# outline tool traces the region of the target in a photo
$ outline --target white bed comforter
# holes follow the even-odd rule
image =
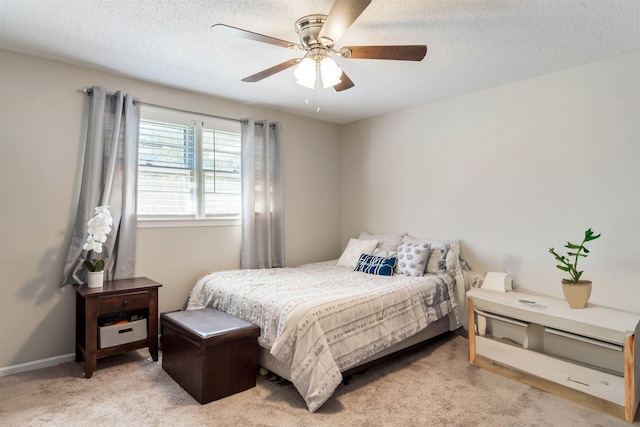
[[[399,275],[388,277],[355,272],[348,268],[336,266],[334,261],[289,268],[229,271],[210,273],[200,278],[193,288],[186,309],[212,307],[256,324],[261,328],[260,345],[268,349],[275,358],[289,366],[293,384],[302,396],[311,412],[320,407],[331,395],[342,380],[341,372],[356,365],[362,360],[422,330],[429,324],[445,316],[457,306],[455,280],[449,275],[414,277]]]

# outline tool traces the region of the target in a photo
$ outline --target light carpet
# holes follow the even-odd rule
[[[292,385],[278,386],[259,376],[257,386],[244,392],[204,405],[198,403],[165,373],[160,362],[153,362],[145,349],[97,361],[98,368],[90,380],[83,377],[83,363],[69,362],[52,367],[0,378],[0,426],[303,426],[626,426],[630,424],[469,364],[466,338],[452,333],[414,351],[354,376],[348,385],[341,384],[332,397],[315,413],[309,412],[300,396]],[[637,416],[634,425],[640,424]]]

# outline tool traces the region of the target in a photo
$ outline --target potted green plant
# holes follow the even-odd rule
[[[585,233],[584,239],[580,245],[573,244],[569,242],[563,247],[568,248],[567,257],[560,255],[551,247],[549,251],[559,263],[556,267],[565,272],[569,273],[570,277],[562,279],[563,291],[565,298],[571,307],[580,309],[585,307],[590,296],[592,284],[591,280],[585,280],[581,279],[583,272],[578,270],[578,262],[580,258],[586,258],[590,251],[585,247],[585,243],[599,238],[601,234],[596,234],[589,228]]]

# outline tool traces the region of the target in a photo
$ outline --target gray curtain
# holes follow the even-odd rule
[[[81,249],[87,237],[87,221],[95,215],[95,206],[109,205],[113,219],[113,228],[104,245],[101,258],[105,260],[105,280],[113,280],[133,277],[135,270],[137,162],[139,119],[139,106],[135,104],[133,96],[123,95],[120,91],[110,96],[102,87],[92,87],[91,92],[86,144],[79,202],[70,245],[68,249],[61,285],[86,283],[87,271],[83,264],[90,254]]]
[[[284,267],[284,241],[283,194],[281,156],[281,123],[270,123],[266,121],[256,121],[253,118],[242,120],[242,245],[240,266],[242,269]]]

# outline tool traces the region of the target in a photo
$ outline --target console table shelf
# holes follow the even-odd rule
[[[633,421],[640,401],[640,368],[638,359],[640,340],[635,340],[635,336],[640,334],[640,314],[590,304],[584,309],[573,309],[563,300],[522,292],[498,292],[474,288],[467,293],[468,302],[469,344],[470,363],[502,373],[526,383],[604,412]]]

